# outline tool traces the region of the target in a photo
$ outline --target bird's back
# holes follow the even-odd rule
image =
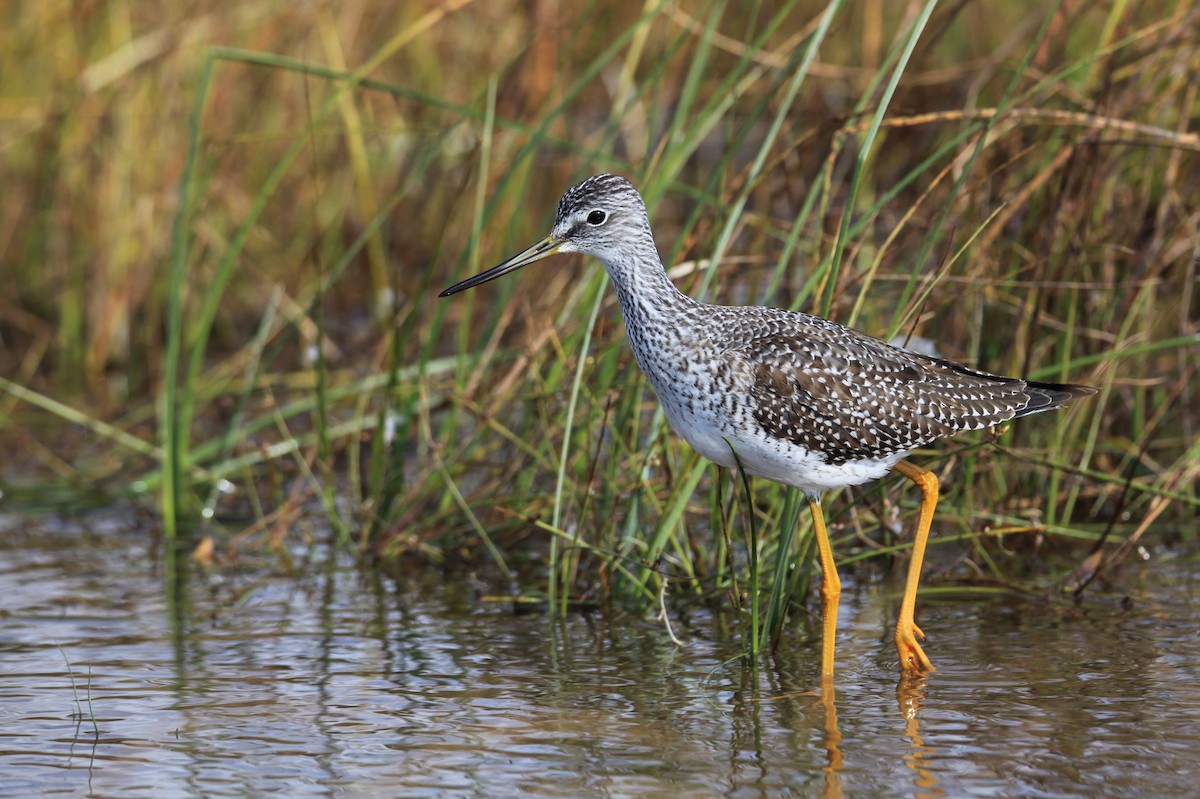
[[[830,463],[908,451],[945,436],[999,424],[1019,416],[1059,407],[1073,398],[1093,393],[1095,389],[1071,385],[1034,382],[992,374],[899,348],[839,324],[810,315],[769,308],[729,308],[742,324],[728,327],[725,358],[741,367],[751,380],[756,401],[755,417],[768,433],[810,449],[820,449]]]
[[[758,306],[697,305],[681,323],[680,340],[694,342],[694,351],[669,367],[638,358],[652,380],[674,428],[706,457],[729,466],[733,449],[750,472],[815,491],[829,486],[855,484],[880,476],[913,449],[954,433],[988,427],[1031,413],[1052,409],[1095,390],[1086,387],[1034,382],[991,374],[902,349],[831,321],[800,313]]]

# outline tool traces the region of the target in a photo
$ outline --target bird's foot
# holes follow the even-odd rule
[[[916,639],[925,639],[925,634],[911,620],[907,621],[902,620],[897,624],[895,639],[902,668],[906,672],[925,673],[936,670]]]

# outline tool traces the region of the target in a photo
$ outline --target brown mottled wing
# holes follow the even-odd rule
[[[1024,381],[977,372],[960,365],[908,352],[831,322],[800,314],[792,314],[772,331],[730,347],[724,356],[753,382],[755,420],[767,434],[825,454],[831,464],[901,453],[959,431],[982,428],[1010,420],[1030,402]]]

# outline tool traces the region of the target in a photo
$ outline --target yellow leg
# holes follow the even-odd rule
[[[833,673],[838,608],[840,599],[841,585],[825,523],[820,498],[810,498],[809,503],[813,521],[822,573],[821,595],[822,599],[822,682],[827,683],[831,680]]]
[[[926,545],[938,497],[938,481],[934,473],[901,460],[895,467],[897,471],[915,483],[920,488],[922,497],[916,533],[913,541],[912,554],[903,598],[895,634],[895,639],[902,667],[906,671],[928,672],[934,668],[916,639],[926,637],[914,622],[915,603]]]

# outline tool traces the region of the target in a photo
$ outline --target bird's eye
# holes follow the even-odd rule
[[[604,224],[608,218],[606,212],[602,210],[594,210],[589,213],[587,220],[588,224],[595,226],[599,226]]]

